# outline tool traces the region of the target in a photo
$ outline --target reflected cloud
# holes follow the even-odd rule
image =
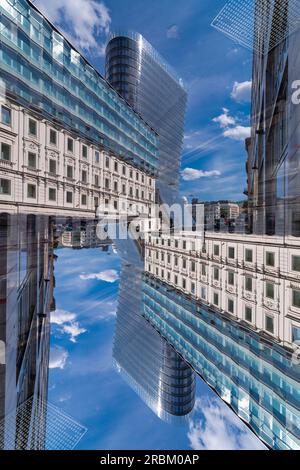
[[[64,369],[69,355],[68,351],[62,347],[56,346],[55,346],[50,350],[50,354],[49,369]]]

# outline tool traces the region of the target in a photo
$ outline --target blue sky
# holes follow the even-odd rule
[[[110,31],[133,29],[143,34],[176,70],[185,82],[189,94],[182,165],[181,191],[183,195],[198,197],[203,200],[225,199],[244,200],[243,191],[246,186],[244,138],[249,134],[249,123],[252,56],[249,51],[239,46],[210,26],[212,21],[226,2],[226,0],[138,0],[106,0],[102,2],[94,0],[37,0],[36,4],[67,34],[72,42],[80,49],[102,74],[104,74],[104,44]]]
[[[88,431],[79,444],[79,449],[192,449],[249,449],[262,448],[261,444],[247,428],[199,378],[197,384],[197,399],[194,413],[187,423],[179,427],[161,422],[112,368],[112,348],[116,314],[120,267],[119,256],[115,253],[106,254],[97,249],[82,250],[60,249],[55,267],[56,286],[55,293],[57,309],[51,316],[51,345],[49,387],[49,400],[80,423],[87,427]]]

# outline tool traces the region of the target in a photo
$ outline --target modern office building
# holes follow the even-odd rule
[[[118,251],[122,258],[122,266],[114,341],[113,354],[114,366],[128,384],[153,411],[159,417],[168,422],[179,422],[192,411],[195,401],[195,377],[193,371],[180,357],[175,351],[142,316],[142,277],[144,266],[138,245],[133,241],[116,241]]]
[[[269,338],[264,338],[250,329],[244,324],[240,324],[230,317],[215,309],[211,310],[208,306],[174,288],[168,283],[146,273],[143,288],[143,309],[145,317],[220,397],[251,429],[266,445],[273,449],[300,449],[300,395],[299,391],[300,369],[298,361],[294,362],[292,354]]]
[[[106,49],[106,77],[111,84],[156,131],[159,135],[159,167],[158,180],[159,200],[170,205],[178,201],[177,193],[182,146],[187,95],[181,80],[154,48],[138,33],[115,33],[111,38]]]
[[[46,407],[48,392],[48,372],[50,341],[50,311],[54,308],[53,289],[54,284],[53,263],[53,243],[51,223],[47,217],[37,217],[33,215],[11,215],[1,213],[0,219],[0,338],[5,346],[5,363],[0,365],[0,449],[44,449],[46,437]],[[27,420],[23,419],[24,405],[26,409]]]
[[[85,59],[69,43],[29,0],[3,0],[0,6],[0,67],[1,73],[0,92],[1,104],[0,129],[0,185],[1,205],[11,210],[15,208],[58,215],[76,212],[79,217],[93,217],[97,208],[102,213],[112,207],[115,212],[147,213],[155,194],[155,178],[158,168],[158,135]]]
[[[300,236],[300,174],[299,169],[300,147],[300,135],[299,131],[300,119],[299,105],[293,100],[293,94],[295,90],[294,82],[299,80],[300,64],[298,50],[300,31],[296,21],[299,16],[298,9],[294,1],[288,0],[270,2],[262,17],[261,9],[263,4],[263,0],[257,0],[254,23],[257,32],[263,20],[266,24],[254,51],[253,69],[252,112],[252,126],[251,139],[246,142],[248,153],[247,169],[248,173],[248,182],[249,212],[253,232],[259,234]]]

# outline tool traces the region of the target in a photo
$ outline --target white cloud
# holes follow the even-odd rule
[[[220,171],[216,170],[208,171],[199,170],[191,168],[185,168],[182,172],[182,177],[184,181],[192,181],[197,180],[201,178],[206,178],[219,176],[221,175]]]
[[[67,351],[63,348],[58,346],[53,346],[55,347],[51,348],[50,355],[49,368],[52,369],[64,369],[67,360],[69,355]]]
[[[240,102],[250,102],[251,99],[252,81],[246,81],[244,82],[235,82],[233,86],[233,90],[232,91],[231,96],[235,101]]]
[[[236,121],[234,120],[236,119],[229,115],[229,111],[227,108],[223,108],[223,114],[213,119],[213,122],[220,124],[221,129],[222,128],[225,128],[231,125],[235,125]]]
[[[59,325],[61,325],[67,322],[71,322],[75,320],[76,319],[76,315],[73,313],[59,309],[51,313],[51,323]]]
[[[172,39],[177,39],[179,37],[178,26],[174,24],[175,25],[170,26],[167,30],[167,38]]]
[[[213,122],[218,123],[223,131],[223,136],[231,139],[237,141],[243,141],[251,135],[251,128],[243,126],[237,123],[237,121],[234,117],[230,116],[228,108],[223,108],[223,114],[213,119]]]
[[[86,332],[88,330],[81,328],[80,324],[76,321],[76,314],[67,311],[61,310],[57,310],[51,314],[51,323],[59,326],[59,331],[64,334],[70,335],[70,341],[74,343],[76,342],[77,337]]]
[[[74,322],[67,324],[63,325],[62,330],[65,333],[69,335],[70,335],[70,341],[74,343],[76,343],[77,337],[86,332],[87,330],[83,328],[81,328],[78,322]]]
[[[263,445],[246,427],[234,414],[226,405],[219,403],[215,399],[203,398],[197,398],[195,406],[195,411],[199,413],[199,418],[189,419],[189,429],[188,436],[192,450],[243,450],[266,449]]]
[[[251,135],[251,129],[250,127],[246,127],[239,125],[235,126],[237,127],[229,128],[224,131],[223,135],[226,137],[230,138],[237,141],[243,141]]]
[[[113,283],[117,281],[119,279],[119,275],[117,271],[112,269],[108,270],[97,273],[86,274],[82,274],[80,275],[80,279],[85,280],[99,280],[104,281],[109,283]]]
[[[105,51],[104,41],[100,41],[100,36],[106,36],[109,32],[111,20],[108,8],[104,3],[93,0],[39,0],[37,3],[41,10],[50,20],[63,29],[64,33],[77,48],[90,53],[95,56],[104,55]]]

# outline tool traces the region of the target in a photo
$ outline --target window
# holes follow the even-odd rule
[[[164,252],[161,252],[161,261],[164,262]]]
[[[174,258],[174,262],[175,266],[178,266],[178,258],[176,255]]]
[[[234,285],[234,272],[230,271],[228,273],[228,284],[232,286]]]
[[[49,200],[52,201],[56,201],[56,189],[54,188],[49,188]]]
[[[0,194],[6,195],[10,195],[11,193],[11,181],[3,178],[1,178],[0,181]]]
[[[37,136],[37,122],[35,120],[31,119],[29,119],[29,135],[33,136]]]
[[[122,168],[122,172],[125,177],[126,174],[126,168],[124,165]]]
[[[105,160],[105,164],[106,168],[109,168],[110,166],[110,161],[108,156],[106,156]]]
[[[117,172],[118,172],[118,162],[115,161],[114,166],[114,171]]]
[[[37,154],[30,152],[28,154],[28,167],[32,169],[36,169],[36,155]]]
[[[1,106],[1,121],[2,123],[7,125],[11,125],[11,110],[8,108],[4,106]]]
[[[34,198],[35,200],[36,196],[36,185],[32,184],[28,184],[27,189],[27,197],[30,198]]]
[[[82,194],[81,197],[81,204],[85,206],[87,205],[87,198],[86,194]]]
[[[253,281],[251,277],[246,277],[245,280],[245,287],[246,291],[251,292],[252,292],[253,288]]]
[[[195,292],[195,284],[193,281],[191,284],[191,292],[194,296]]]
[[[67,178],[72,179],[73,179],[73,166],[69,165],[67,165]]]
[[[292,305],[297,308],[300,308],[300,290],[294,290],[293,288],[292,293]]]
[[[167,262],[170,266],[171,262],[171,256],[169,253],[167,256]]]
[[[219,256],[220,252],[220,248],[219,245],[214,245],[214,256]]]
[[[228,250],[228,258],[230,259],[234,259],[235,257],[235,248],[233,247],[229,247]]]
[[[248,306],[246,306],[245,309],[245,320],[250,323],[252,323],[252,308]]]
[[[204,264],[202,264],[202,276],[206,276],[206,265]]]
[[[246,249],[245,252],[245,261],[249,263],[252,263],[253,261],[253,250],[250,249]]]
[[[53,174],[51,175],[56,175],[56,160],[50,159],[49,162],[49,173]]]
[[[268,283],[267,281],[266,286],[266,297],[270,299],[274,299],[275,295],[275,287],[273,283]]]
[[[69,138],[68,137],[67,144],[67,148],[68,152],[69,152],[73,153],[74,147],[74,143],[73,139]]]
[[[183,250],[186,250],[186,241],[183,241]]]
[[[178,277],[176,274],[174,277],[174,282],[177,286],[178,284]]]
[[[186,289],[186,279],[183,278],[182,281],[182,285],[183,289]]]
[[[107,189],[107,191],[110,187],[110,182],[108,178],[105,178],[105,189]]]
[[[218,281],[220,276],[219,275],[219,270],[218,268],[214,268],[214,280]]]
[[[266,315],[265,324],[266,331],[272,334],[274,334],[274,318],[268,315]]]
[[[206,300],[206,289],[205,287],[201,287],[201,298],[205,300]]]
[[[130,178],[133,178],[133,172],[134,171],[130,170],[130,175],[129,173]]]
[[[136,181],[139,181],[139,174],[137,171],[136,176]]]
[[[218,293],[214,293],[213,297],[213,301],[214,305],[218,306],[219,304],[219,297]]]
[[[196,270],[196,266],[194,261],[191,261],[191,271],[194,273]]]
[[[272,252],[266,252],[266,265],[272,267],[276,266],[275,265],[275,254]]]
[[[57,132],[55,130],[51,129],[50,130],[50,144],[51,144],[56,146],[57,144]]]
[[[88,150],[86,145],[83,145],[82,148],[82,156],[83,158],[87,159],[88,155]]]
[[[100,155],[98,151],[95,151],[95,162],[98,163],[100,162]]]
[[[3,143],[1,143],[1,159],[6,161],[10,161],[11,159],[11,146],[7,144]]]
[[[115,181],[114,184],[114,192],[118,192],[118,182]]]
[[[187,265],[186,259],[183,259],[182,262],[182,268],[185,269],[186,269]]]
[[[85,183],[87,182],[87,172],[86,170],[82,170],[82,182]]]
[[[97,186],[98,188],[99,184],[99,176],[97,175],[95,175],[95,186]]]
[[[136,189],[136,199],[139,199],[139,191],[140,190]]]
[[[94,197],[94,205],[96,208],[99,207],[99,198],[98,197]]]
[[[234,313],[234,301],[232,299],[228,299],[228,312],[230,313]]]
[[[295,342],[299,342],[300,344],[300,327],[297,327],[293,326],[292,329],[292,340],[293,344]]]
[[[125,195],[126,195],[126,186],[124,183],[122,186],[122,194]]]
[[[293,255],[292,258],[292,270],[295,271],[300,272],[300,256]]]
[[[73,201],[73,193],[69,191],[67,191],[66,196],[66,202],[68,203],[72,203]]]

